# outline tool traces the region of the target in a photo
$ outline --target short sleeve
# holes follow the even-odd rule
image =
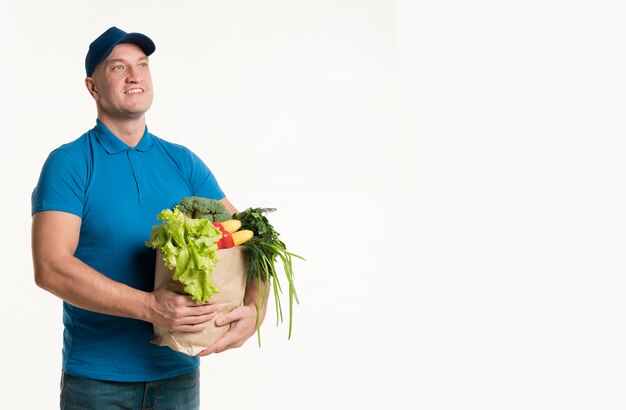
[[[189,151],[189,157],[191,173],[190,176],[190,185],[194,196],[199,196],[207,198],[219,200],[224,198],[225,194],[220,187],[214,175],[205,163],[196,155],[191,151]]]
[[[31,196],[32,214],[42,211],[50,210],[68,212],[76,215],[82,218],[85,198],[86,176],[85,166],[80,166],[76,158],[61,149],[56,149],[48,157],[43,167],[37,184]]]

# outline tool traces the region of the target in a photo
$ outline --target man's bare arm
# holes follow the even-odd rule
[[[174,331],[193,332],[200,331],[206,327],[206,323],[214,317],[216,306],[199,304],[184,296],[178,295],[163,287],[153,292],[145,292],[115,281],[98,272],[75,257],[74,253],[78,244],[81,220],[78,216],[69,213],[53,211],[43,211],[33,215],[32,234],[32,250],[36,284],[46,290],[75,306],[95,312],[143,320]]]

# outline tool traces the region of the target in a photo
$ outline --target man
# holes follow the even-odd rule
[[[97,106],[97,125],[76,140],[54,150],[47,159],[32,197],[33,226],[32,238],[35,279],[37,285],[63,299],[64,340],[61,409],[160,408],[195,409],[199,407],[199,359],[150,343],[153,336],[153,324],[175,331],[196,332],[203,330],[216,313],[216,305],[198,303],[163,288],[153,290],[155,253],[143,244],[148,239],[157,214],[165,208],[171,208],[184,197],[194,195],[221,200],[232,214],[237,211],[224,195],[212,173],[198,157],[186,148],[163,140],[148,132],[145,122],[145,114],[151,106],[153,95],[149,57],[155,50],[153,41],[143,34],[125,32],[113,26],[91,43],[85,63],[87,77],[85,83]],[[217,319],[217,325],[229,326],[228,332],[199,357],[241,346],[255,331],[258,287],[265,284],[254,282],[247,287],[244,305]]]

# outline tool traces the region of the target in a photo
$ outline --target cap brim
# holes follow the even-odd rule
[[[138,45],[144,52],[148,56],[152,54],[155,51],[156,47],[153,41],[148,37],[142,34],[138,33],[130,33],[121,38],[111,49],[107,55],[108,56],[114,47],[119,44],[126,43],[130,43]]]
[[[106,59],[117,45],[130,43],[131,44],[135,44],[141,48],[147,56],[151,55],[155,51],[156,47],[153,41],[148,37],[142,34],[138,33],[128,33],[110,46],[103,54],[101,59],[96,65],[96,66],[102,62],[106,60]]]

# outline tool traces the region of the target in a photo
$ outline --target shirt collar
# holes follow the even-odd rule
[[[117,137],[98,119],[94,130],[97,140],[107,153],[112,154],[118,154],[118,153],[130,150],[135,150],[145,152],[149,150],[154,144],[153,136],[148,131],[147,125],[145,128],[144,134],[139,142],[135,147],[131,147]]]

